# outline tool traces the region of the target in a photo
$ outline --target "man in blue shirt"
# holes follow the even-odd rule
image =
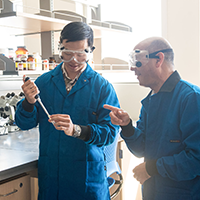
[[[103,108],[103,105],[111,102],[112,105],[119,107],[119,103],[113,86],[99,74],[92,69],[88,63],[91,54],[94,49],[93,44],[93,31],[86,23],[78,22],[72,22],[65,26],[61,32],[59,50],[59,54],[62,61],[55,69],[48,72],[37,78],[35,83],[30,80],[24,81],[22,88],[26,97],[18,104],[15,117],[16,123],[22,130],[30,129],[36,127],[39,123],[40,139],[38,167],[39,189],[38,200],[108,200],[110,197],[107,179],[106,158],[104,152],[104,147],[112,143],[119,129],[119,126],[113,125],[109,115],[110,111]],[[38,102],[34,97],[39,93],[41,99],[50,115],[50,120]]]
[[[156,37],[152,37],[144,40],[138,44],[130,54],[131,70],[135,71],[137,77],[140,85],[151,88],[150,92],[145,99],[142,100],[142,106],[140,116],[137,122],[137,127],[133,127],[132,122],[127,112],[109,105],[104,105],[104,108],[111,110],[110,114],[112,123],[121,126],[122,130],[121,135],[130,151],[137,157],[144,157],[144,162],[133,169],[134,176],[143,186],[143,200],[200,200],[200,195],[199,191],[200,187],[200,88],[181,79],[178,73],[174,68],[174,55],[173,50],[169,43],[164,38]]]

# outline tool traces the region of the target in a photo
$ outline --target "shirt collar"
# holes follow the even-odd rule
[[[181,78],[178,72],[176,71],[174,71],[168,78],[164,83],[160,89],[159,92],[171,92],[175,87],[180,80]]]
[[[82,68],[80,72],[73,80],[70,78],[69,77],[67,73],[67,72],[64,67],[64,63],[63,63],[61,68],[64,76],[71,82],[75,82],[73,81],[78,80],[79,77],[86,68],[86,65]]]

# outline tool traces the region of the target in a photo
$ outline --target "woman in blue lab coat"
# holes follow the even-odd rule
[[[60,58],[64,61],[58,65],[54,70],[48,72],[37,78],[35,83],[30,80],[24,82],[22,88],[25,94],[25,99],[18,104],[16,114],[16,122],[19,127],[24,130],[30,129],[36,127],[39,123],[40,139],[38,167],[39,187],[39,200],[106,200],[110,198],[106,174],[104,147],[112,143],[118,131],[119,127],[110,123],[109,111],[102,107],[106,103],[119,107],[119,103],[115,92],[111,84],[91,68],[87,62],[91,53],[94,49],[93,44],[93,31],[87,24],[80,22],[73,22],[64,27],[61,33],[59,49]],[[42,101],[50,115],[50,120],[38,102],[34,97],[39,93]]]

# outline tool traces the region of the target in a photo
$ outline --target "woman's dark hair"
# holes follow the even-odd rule
[[[67,42],[71,42],[83,40],[87,39],[88,41],[88,46],[92,48],[93,46],[93,31],[86,23],[82,22],[71,22],[65,26],[61,32],[60,37],[60,43],[62,43],[64,39],[67,39]]]

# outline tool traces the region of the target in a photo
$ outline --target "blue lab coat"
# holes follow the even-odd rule
[[[70,115],[71,119],[74,124],[87,125],[91,127],[91,138],[86,142],[80,139],[68,136],[62,131],[56,130],[54,126],[48,122],[48,117],[37,101],[32,112],[26,112],[22,106],[22,102],[18,103],[15,119],[18,126],[23,130],[34,128],[39,124],[40,138],[38,167],[39,185],[39,200],[106,200],[110,198],[106,174],[106,169],[104,151],[104,146],[112,143],[118,131],[119,127],[111,124],[109,115],[109,111],[103,108],[104,103],[119,107],[119,103],[115,92],[112,85],[99,74],[93,70],[88,64],[86,69],[81,75],[72,90],[67,94],[62,72],[61,67],[62,63],[53,70],[38,77],[35,82],[39,89],[41,99],[50,114],[66,114]]]
[[[200,88],[181,79],[176,71],[171,76],[164,84],[158,93],[151,95],[151,92],[146,98],[142,100],[142,106],[140,118],[135,129],[134,135],[127,137],[122,136],[125,140],[128,147],[133,154],[139,157],[144,157],[145,161],[156,160],[156,167],[159,172],[143,183],[143,192],[144,200],[200,200]]]

